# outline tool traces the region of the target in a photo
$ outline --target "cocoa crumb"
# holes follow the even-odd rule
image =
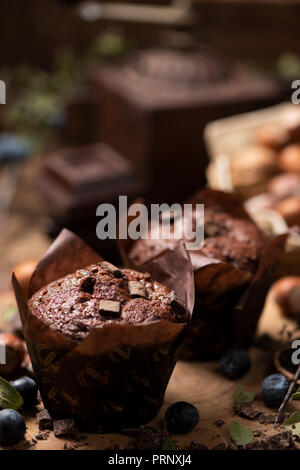
[[[194,441],[190,441],[192,442],[189,445],[189,446],[183,448],[183,450],[208,450],[208,448],[207,446]]]
[[[283,431],[272,436],[266,437],[260,440],[256,440],[251,443],[247,446],[247,449],[252,450],[291,450],[296,449],[295,442],[294,444],[293,436],[291,431]]]
[[[149,426],[145,426],[137,430],[133,430],[135,439],[132,440],[128,445],[127,449],[146,450],[161,450],[164,442],[168,434],[165,430]]]
[[[248,403],[237,403],[234,408],[235,414],[248,419],[257,421],[261,424],[274,424],[276,420],[276,414],[270,413],[266,413],[261,410],[253,405]],[[285,420],[287,418],[288,414],[284,413],[286,414],[282,417],[282,420]]]
[[[218,428],[224,425],[226,423],[221,419],[219,419],[215,421],[215,424]]]
[[[45,432],[44,433],[40,433],[35,436],[35,439],[40,440],[47,440],[49,436],[49,434]]]

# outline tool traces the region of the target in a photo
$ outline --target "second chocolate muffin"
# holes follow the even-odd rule
[[[234,329],[233,311],[239,300],[248,287],[257,270],[261,253],[264,246],[264,237],[234,195],[227,193],[210,189],[205,189],[198,192],[186,202],[194,208],[196,204],[204,204],[204,241],[202,245],[197,249],[189,251],[195,278],[195,305],[192,320],[191,331],[185,345],[185,358],[213,359],[219,356],[223,351],[234,343]],[[126,253],[129,264],[134,268],[143,270],[147,263],[164,252],[167,248],[174,247],[178,241],[173,239],[154,239],[150,237],[131,242]],[[197,220],[196,211],[193,211],[193,229],[203,221]],[[253,334],[253,320],[248,317],[249,328]],[[175,232],[176,219],[172,228]]]

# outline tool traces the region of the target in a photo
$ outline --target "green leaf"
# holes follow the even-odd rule
[[[286,431],[287,430],[290,430],[291,431],[293,435],[300,436],[300,422],[296,422],[298,423],[295,423],[291,425],[285,426]]]
[[[290,415],[284,423],[284,427],[287,428],[289,426],[300,422],[300,412],[298,411],[296,411]]]
[[[2,318],[4,323],[7,324],[10,322],[17,312],[17,310],[15,306],[8,306],[4,311],[2,314]]]
[[[231,425],[229,429],[230,436],[233,442],[238,446],[245,446],[250,443],[254,440],[254,436],[251,429],[247,426],[242,425],[240,422],[234,421]]]
[[[300,388],[293,394],[292,394],[291,398],[293,399],[291,400],[300,400]]]
[[[21,396],[13,386],[8,382],[4,379],[0,377],[0,407],[3,409],[8,408],[16,410],[20,409],[23,405],[23,400]]]
[[[248,403],[252,402],[255,398],[256,397],[256,393],[255,392],[247,391],[240,385],[237,386],[237,391],[234,399],[234,403]]]
[[[176,450],[176,447],[173,442],[170,436],[167,436],[164,441],[162,446],[162,450],[168,451],[171,450]]]

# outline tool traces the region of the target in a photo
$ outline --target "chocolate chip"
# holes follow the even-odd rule
[[[55,420],[54,423],[54,435],[57,437],[62,437],[71,435],[77,432],[77,428],[76,423],[74,419],[64,419],[62,420]]]
[[[81,290],[86,293],[91,294],[93,294],[95,282],[95,279],[91,277],[88,277],[84,279],[81,284]]]
[[[139,282],[135,281],[129,281],[128,285],[129,287],[130,294],[132,298],[139,298],[141,297],[146,298],[147,296],[147,292],[145,286]]]
[[[184,303],[177,297],[174,291],[173,291],[169,294],[170,304],[170,305],[175,314],[179,316],[187,314],[186,313],[186,307]]]
[[[104,261],[106,262],[102,262],[102,266],[103,266],[109,269],[109,270],[114,276],[114,277],[118,278],[122,278],[123,276],[123,274],[121,270],[112,264],[108,262]]]
[[[120,314],[120,302],[107,300],[101,300],[99,306],[99,312],[102,316],[110,318],[118,317]]]
[[[53,428],[53,421],[47,409],[44,409],[38,413],[37,414],[36,416],[38,425],[40,430],[52,430]]]

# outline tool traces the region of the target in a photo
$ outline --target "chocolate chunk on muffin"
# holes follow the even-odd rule
[[[164,286],[152,280],[149,274],[126,269],[122,270],[106,262],[102,262],[79,270],[61,279],[54,281],[34,294],[28,303],[33,314],[43,322],[71,339],[79,341],[85,338],[91,329],[99,328],[108,323],[124,323],[138,324],[158,320],[167,320],[173,322],[187,321],[186,315],[179,314],[172,302],[174,293]]]

